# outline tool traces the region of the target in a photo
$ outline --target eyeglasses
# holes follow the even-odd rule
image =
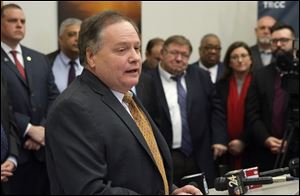
[[[209,51],[216,50],[214,51],[219,51],[223,48],[216,46],[209,45],[207,46],[201,47],[205,50]]]
[[[178,57],[179,55],[184,59],[188,59],[190,56],[190,54],[183,52],[181,52],[174,50],[175,51],[171,50],[172,51],[165,50],[167,53],[174,57]]]
[[[240,58],[243,60],[247,58],[248,56],[249,58],[249,54],[241,54],[240,56],[236,55],[230,57],[231,60],[234,61],[238,62]]]
[[[273,44],[277,44],[279,42],[283,44],[289,43],[288,42],[293,40],[294,39],[286,38],[280,38],[276,39],[277,38],[271,40],[272,45]]]

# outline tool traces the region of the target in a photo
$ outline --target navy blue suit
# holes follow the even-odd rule
[[[10,97],[13,108],[17,126],[22,142],[26,141],[27,137],[23,137],[28,124],[29,122],[33,125],[44,125],[46,121],[46,117],[48,109],[51,104],[58,95],[59,93],[54,81],[52,71],[46,56],[40,53],[25,47],[21,46],[27,80],[25,81],[20,74],[15,64],[10,59],[1,47],[1,71],[3,75],[3,78],[7,84],[7,90]],[[19,182],[16,182],[13,194],[19,193],[22,194],[30,193],[35,194],[43,194],[43,191],[35,191],[31,189],[37,190],[39,185],[32,181],[34,178],[39,178],[40,174],[43,178],[47,179],[44,163],[44,148],[42,148],[38,151],[32,151],[22,148],[20,154],[20,160],[18,168],[10,183],[14,183],[14,179]],[[44,176],[40,171],[34,170],[38,167],[32,167],[30,172],[26,173],[25,170],[29,170],[27,166],[23,173],[22,168],[22,164],[27,164],[32,166],[32,162],[42,164]],[[36,181],[40,182],[44,179],[35,179]],[[28,175],[26,180],[22,175]],[[23,191],[21,187],[25,187]]]
[[[215,177],[213,155],[212,148],[211,150],[212,145],[217,143],[227,145],[227,137],[225,116],[223,108],[221,106],[221,102],[217,95],[215,88],[211,81],[207,72],[195,66],[189,66],[185,76],[187,91],[187,108],[189,128],[190,128],[193,146],[193,155],[200,170],[204,172],[209,184],[212,185],[213,181]],[[166,140],[170,149],[172,149],[173,133],[172,128],[172,124],[167,102],[158,69],[158,68],[151,72],[156,90],[157,90],[156,95],[149,99],[150,103],[142,103],[147,107],[151,108],[156,107],[158,112],[152,116]],[[144,89],[150,89],[149,87]]]

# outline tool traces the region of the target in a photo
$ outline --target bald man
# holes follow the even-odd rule
[[[257,25],[255,29],[255,33],[257,38],[257,42],[256,45],[252,46],[251,48],[253,59],[253,65],[255,70],[261,68],[270,64],[272,59],[271,46],[271,34],[270,30],[272,26],[276,23],[276,21],[273,17],[269,16],[264,16],[260,18],[259,18],[257,22]]]

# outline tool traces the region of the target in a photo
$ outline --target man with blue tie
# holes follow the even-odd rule
[[[188,61],[192,51],[192,47],[189,40],[182,36],[176,35],[168,38],[164,43],[161,55],[161,62],[156,70],[149,72],[153,79],[156,91],[156,95],[149,99],[149,103],[143,100],[143,104],[149,109],[156,108],[156,113],[152,114],[152,117],[156,122],[160,130],[165,138],[172,153],[174,168],[174,180],[175,184],[180,185],[180,179],[185,176],[201,172],[205,172],[210,188],[213,184],[215,176],[214,171],[214,163],[213,159],[223,154],[227,149],[226,145],[227,139],[226,133],[225,116],[224,112],[220,104],[220,100],[216,95],[216,91],[208,73],[197,66],[188,66]],[[152,89],[152,87],[148,86],[144,89]]]

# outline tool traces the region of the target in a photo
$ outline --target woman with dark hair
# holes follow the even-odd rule
[[[244,121],[245,117],[244,110],[245,112],[245,101],[250,83],[251,83],[252,75],[251,71],[252,67],[252,62],[251,51],[249,47],[246,43],[242,42],[233,42],[229,47],[225,55],[224,62],[224,67],[225,69],[224,74],[220,81],[217,82],[216,85],[217,90],[222,100],[222,104],[226,112],[227,116],[227,130],[229,139],[228,148],[228,153],[222,157],[222,161],[229,166],[228,170],[236,169],[240,169],[244,167],[243,161],[245,145],[246,134]]]

